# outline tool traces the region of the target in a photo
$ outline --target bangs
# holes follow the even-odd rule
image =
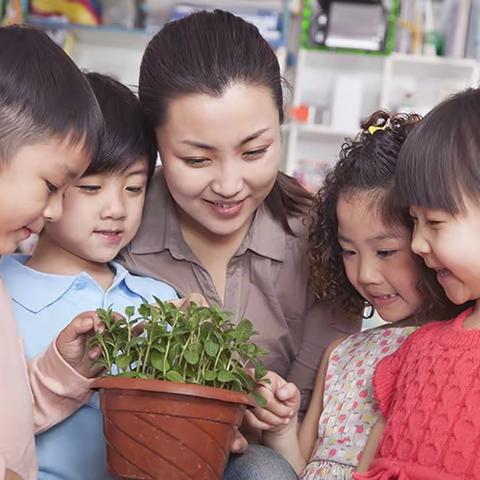
[[[129,88],[112,78],[102,74],[92,72],[85,75],[94,92],[103,116],[105,125],[99,150],[84,175],[109,174],[115,174],[123,172],[140,159],[145,160],[147,166],[149,179],[153,174],[157,155],[157,145],[154,131],[143,112],[136,96]]]
[[[80,146],[85,153],[91,158],[97,157],[99,150],[104,127],[103,119],[98,108],[92,103],[91,108],[85,110],[83,115],[79,116],[76,120],[65,118],[65,124],[56,119],[52,119],[47,131],[45,133],[45,138],[53,136],[65,141],[72,148]]]
[[[413,205],[426,208],[444,210],[452,214],[456,214],[464,210],[466,198],[478,199],[480,192],[480,144],[478,134],[474,129],[480,123],[480,93],[476,89],[460,93],[440,104],[425,117],[407,138],[400,152],[395,178],[395,188],[399,206],[408,207]]]

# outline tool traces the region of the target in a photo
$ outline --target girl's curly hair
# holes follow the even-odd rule
[[[370,207],[379,209],[382,220],[391,225],[406,225],[410,227],[408,213],[404,209],[396,208],[392,196],[396,161],[401,147],[408,134],[422,118],[415,114],[392,114],[381,110],[374,113],[362,123],[360,133],[353,139],[346,139],[341,149],[338,161],[326,177],[323,185],[315,197],[311,215],[311,223],[309,233],[309,252],[311,263],[312,284],[317,296],[338,305],[355,314],[362,314],[366,306],[366,301],[355,289],[348,280],[345,274],[340,246],[337,239],[338,226],[336,208],[340,195],[358,190],[371,192],[369,199]]]
[[[412,230],[413,226],[407,209],[400,204],[396,198],[394,179],[397,157],[406,138],[422,118],[416,114],[392,114],[381,110],[374,113],[361,124],[362,130],[355,139],[347,139],[342,146],[338,162],[327,175],[323,185],[315,197],[311,212],[309,235],[309,254],[311,262],[312,285],[317,296],[339,306],[356,315],[362,315],[368,304],[346,278],[340,246],[337,239],[338,229],[336,209],[339,196],[357,191],[368,192],[368,207],[378,212],[383,222],[393,228],[402,225]],[[463,310],[465,305],[457,306],[452,304],[436,281],[435,272],[426,268],[420,257],[415,257],[422,270],[422,278],[417,286],[424,298],[424,303],[420,311],[416,313],[416,320],[421,321],[433,319],[441,320],[451,318]]]

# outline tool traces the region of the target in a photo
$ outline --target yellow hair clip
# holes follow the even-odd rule
[[[382,126],[373,126],[373,125],[368,127],[368,131],[370,134],[374,134],[376,131],[381,130],[385,130],[386,126],[386,124]]]

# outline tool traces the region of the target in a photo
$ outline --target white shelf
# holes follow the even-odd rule
[[[309,136],[316,137],[338,137],[342,138],[355,136],[356,132],[355,131],[338,129],[328,125],[316,124],[301,124],[297,126],[299,135]]]
[[[361,93],[360,118],[346,118],[344,127],[337,121],[336,126],[321,124],[305,124],[293,123],[285,127],[285,136],[288,140],[286,151],[285,171],[290,174],[299,174],[304,167],[311,170],[315,179],[319,178],[315,171],[318,161],[318,172],[326,171],[329,165],[336,161],[341,147],[346,137],[353,137],[358,133],[360,121],[379,108],[408,110],[423,114],[449,95],[468,87],[479,85],[479,66],[474,60],[394,54],[384,57],[380,56],[347,54],[324,51],[300,50],[298,59],[293,101],[294,106],[303,105],[315,106],[318,112],[325,112],[318,115],[316,120],[328,122],[333,116],[333,99],[336,85],[340,78],[352,77],[352,86],[361,82]],[[347,92],[346,107],[348,111],[349,92]],[[358,109],[352,109],[358,115]],[[340,116],[342,123],[344,118]]]

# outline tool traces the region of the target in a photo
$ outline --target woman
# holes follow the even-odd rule
[[[280,172],[281,144],[280,126],[283,120],[283,102],[282,83],[278,61],[273,51],[254,26],[229,13],[218,10],[212,12],[198,12],[178,21],[169,23],[152,39],[145,52],[140,70],[139,97],[145,112],[155,130],[163,168],[158,170],[149,187],[142,225],[137,236],[122,254],[124,263],[132,272],[157,278],[171,284],[181,295],[200,291],[210,303],[216,303],[232,313],[234,320],[249,318],[258,332],[256,343],[267,349],[266,366],[298,385],[302,393],[302,410],[308,405],[319,361],[325,347],[335,338],[358,328],[356,322],[316,301],[309,288],[309,263],[306,254],[306,229],[302,222],[312,198],[296,181]]]

